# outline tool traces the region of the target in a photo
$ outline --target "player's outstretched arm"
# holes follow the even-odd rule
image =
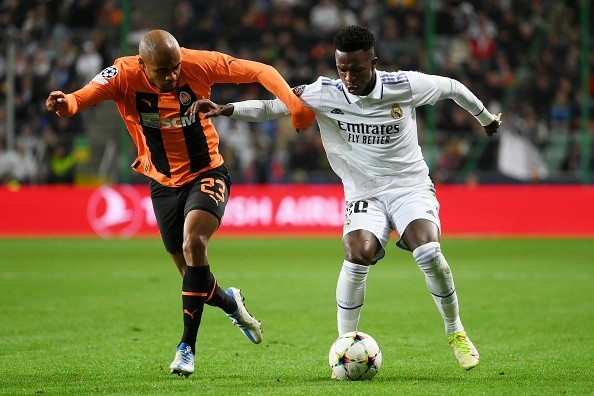
[[[274,67],[258,62],[243,60],[246,70],[254,71],[258,82],[268,90],[276,95],[278,99],[284,103],[291,113],[293,126],[297,129],[306,129],[314,123],[315,119],[315,113],[310,109],[304,106],[300,99],[294,94],[292,90],[284,79]]]
[[[73,115],[97,104],[104,100],[111,99],[116,95],[114,87],[92,82],[72,93],[66,94],[61,91],[51,91],[46,101],[46,109],[51,112],[55,112],[59,116],[68,118],[73,116]]]
[[[432,76],[416,72],[409,72],[409,76],[414,82],[417,89],[417,97],[422,98],[417,105],[432,104],[436,102],[435,93],[439,94],[437,100],[449,98],[453,100],[461,107],[474,116],[483,127],[486,134],[490,137],[497,132],[501,122],[501,112],[497,115],[493,115],[474,94],[462,83],[454,79],[446,77],[433,75]]]
[[[279,118],[290,115],[290,111],[283,102],[278,99],[272,100],[250,100],[222,105],[220,105],[208,99],[200,99],[191,104],[185,114],[186,116],[198,113],[202,113],[202,119],[222,116],[231,117],[238,120],[249,122],[259,122]],[[298,133],[303,131],[307,128],[295,128]]]

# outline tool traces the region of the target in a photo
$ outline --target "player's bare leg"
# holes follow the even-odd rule
[[[187,267],[185,259],[183,255],[183,253],[177,253],[175,254],[170,254],[172,259],[181,276],[183,277],[185,273],[186,267]]]

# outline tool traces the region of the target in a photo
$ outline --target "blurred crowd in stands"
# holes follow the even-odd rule
[[[167,2],[149,1],[155,14],[166,15],[166,20],[158,26],[146,26],[146,18],[133,18],[129,37],[138,37],[147,29],[162,28],[174,33],[181,46],[225,52],[243,58],[261,61],[275,66],[292,86],[313,82],[320,75],[336,78],[332,37],[340,26],[359,23],[372,29],[376,36],[380,70],[416,70],[455,78],[467,85],[494,113],[503,112],[503,125],[496,139],[484,139],[482,129],[475,119],[449,100],[437,103],[433,116],[419,108],[420,141],[436,182],[580,182],[584,165],[594,170],[594,161],[583,164],[581,123],[583,96],[581,90],[581,34],[579,0],[435,1],[434,26],[425,9],[426,1],[404,0],[221,0],[188,0]],[[125,17],[119,0],[0,0],[0,182],[41,183],[73,183],[79,165],[89,159],[88,131],[92,128],[82,115],[65,120],[45,111],[44,102],[50,90],[72,91],[85,84],[118,56],[136,53],[135,42],[123,54],[121,35]],[[236,182],[259,183],[308,182],[337,182],[330,170],[315,126],[297,136],[288,119],[251,125],[223,118],[215,120],[221,137],[221,148]],[[220,103],[270,97],[259,85],[218,85],[213,91],[213,100]],[[7,134],[7,101],[10,88],[14,93],[14,134]],[[116,139],[122,128],[114,106],[113,132]],[[594,72],[594,51],[589,47],[589,71]],[[129,1],[132,17],[139,1]],[[594,89],[594,80],[589,81],[590,104]],[[14,73],[14,88],[9,81],[9,67]],[[14,49],[14,65],[9,62],[11,45]],[[425,38],[432,25],[435,29],[429,41]]]

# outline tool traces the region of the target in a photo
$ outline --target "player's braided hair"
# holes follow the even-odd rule
[[[350,25],[340,29],[334,38],[334,44],[336,49],[343,52],[352,52],[360,50],[375,50],[375,38],[372,32],[368,29],[364,27],[356,25]]]

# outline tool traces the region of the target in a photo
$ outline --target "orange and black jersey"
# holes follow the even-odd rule
[[[181,69],[177,88],[169,92],[161,92],[149,82],[139,62],[139,56],[129,56],[116,59],[113,65],[105,69],[83,88],[66,96],[67,114],[60,112],[60,116],[69,116],[106,100],[114,100],[138,151],[138,156],[131,166],[136,170],[163,185],[173,187],[181,186],[194,179],[198,174],[220,166],[224,161],[219,151],[219,136],[210,119],[200,119],[198,115],[184,116],[187,110],[195,100],[210,97],[212,86],[217,83],[247,83],[258,82],[282,100],[290,109],[301,109],[303,105],[277,71],[270,66],[261,63],[235,58],[222,53],[181,48]]]

